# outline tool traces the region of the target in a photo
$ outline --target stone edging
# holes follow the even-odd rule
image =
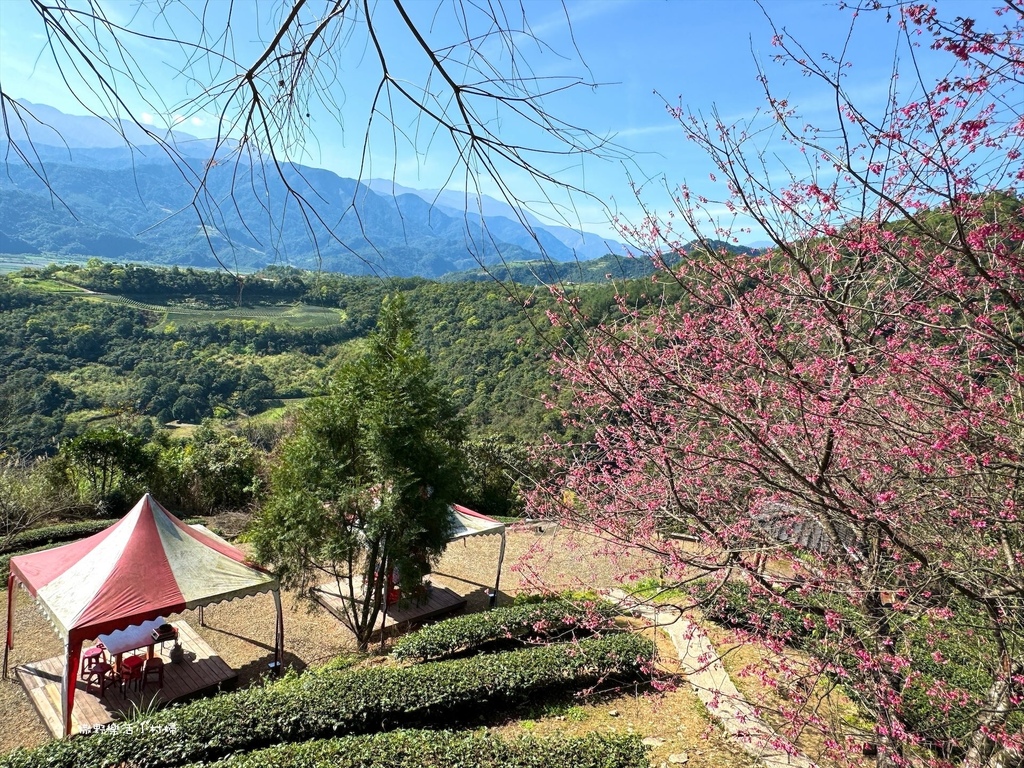
[[[816,764],[762,720],[754,708],[738,690],[728,674],[720,658],[701,627],[688,619],[674,606],[653,606],[639,604],[627,593],[618,589],[608,590],[608,596],[629,611],[653,622],[654,626],[667,632],[677,651],[681,666],[689,682],[709,713],[744,750],[769,768],[795,767],[800,768],[819,768]]]

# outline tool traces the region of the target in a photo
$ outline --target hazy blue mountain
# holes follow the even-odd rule
[[[152,126],[142,126],[126,119],[114,122],[91,116],[68,115],[52,107],[20,99],[16,101],[21,108],[16,112],[12,107],[7,109],[7,140],[23,147],[30,156],[38,155],[41,160],[63,160],[68,162],[91,164],[100,167],[133,159],[140,161],[167,160],[169,151],[183,156],[208,159],[215,147],[214,139],[202,139],[180,130],[162,130]],[[221,151],[229,151],[234,144],[230,144]]]
[[[114,123],[92,116],[69,115],[47,105],[37,104],[21,99],[17,102],[22,108],[16,112],[9,110],[8,119],[8,141],[21,142],[31,139],[34,143],[58,147],[104,149],[123,147],[126,142],[139,146],[154,144],[156,134],[147,132],[131,121],[124,120]],[[195,140],[194,136],[181,135],[184,140]],[[162,131],[159,138],[164,138]]]
[[[542,285],[585,283],[595,283],[643,278],[653,274],[658,268],[648,256],[630,254],[622,255],[611,253],[595,259],[561,263],[542,260],[530,260],[519,262],[510,262],[485,269],[478,266],[446,275],[443,280],[453,282],[478,282],[496,279],[507,280],[525,285]],[[724,249],[733,253],[756,255],[760,250],[747,246],[731,244],[717,240],[710,240],[709,245],[714,249]],[[686,252],[692,255],[701,251],[702,247],[695,240],[686,246]],[[664,260],[670,268],[678,263],[681,257],[677,254]]]
[[[93,255],[111,259],[205,266],[221,263],[241,269],[258,269],[271,263],[357,274],[370,273],[433,277],[486,264],[542,258],[565,262],[603,254],[622,246],[564,228],[548,227],[531,218],[532,229],[524,226],[510,207],[487,197],[482,214],[474,201],[467,213],[464,195],[359,183],[323,169],[285,163],[278,169],[225,161],[210,163],[214,143],[175,131],[156,136],[126,121],[116,128],[94,117],[68,116],[48,106],[22,103],[34,118],[12,123],[10,141],[0,147],[6,162],[0,178],[0,251],[65,255]],[[167,141],[177,155],[175,162],[156,141]],[[19,158],[17,149],[32,160],[31,167]],[[201,194],[196,192],[201,178],[206,178]],[[119,130],[133,143],[128,148]]]
[[[464,192],[447,190],[415,189],[403,186],[386,179],[371,179],[365,182],[370,189],[381,194],[411,194],[419,197],[441,211],[450,215],[461,216],[467,211],[478,216],[482,215],[488,222],[499,217],[505,220],[524,232],[521,236],[529,240],[530,236],[523,226],[523,221],[537,233],[544,233],[548,238],[552,236],[573,253],[575,259],[586,260],[597,258],[610,254],[626,254],[626,247],[619,242],[564,226],[547,224],[528,211],[514,208],[507,203],[486,195],[468,195]],[[547,239],[540,238],[545,245],[551,242]]]

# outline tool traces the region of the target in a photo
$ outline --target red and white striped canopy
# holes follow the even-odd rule
[[[450,508],[453,529],[448,541],[454,541],[476,535],[503,534],[505,529],[504,524],[499,521],[481,514],[461,505],[453,504]]]
[[[248,564],[244,553],[205,530],[186,525],[146,494],[124,518],[100,533],[74,543],[40,552],[10,558],[11,575],[27,587],[62,637],[83,640],[162,616],[217,602],[279,589],[275,577]]]
[[[13,645],[13,594],[17,581],[27,588],[65,642],[65,664],[61,683],[64,735],[71,734],[76,675],[83,641],[163,616],[214,603],[270,591],[274,592],[277,616],[274,666],[279,670],[283,651],[283,624],[278,580],[267,572],[248,564],[245,554],[205,529],[186,525],[146,494],[125,517],[99,534],[64,546],[11,558],[8,580],[7,633],[2,672],[7,676],[8,654]]]

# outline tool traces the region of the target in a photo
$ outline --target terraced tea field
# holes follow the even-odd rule
[[[147,303],[109,294],[92,294],[93,298],[125,305],[139,310],[161,314],[165,323],[172,323],[178,326],[225,321],[237,321],[250,320],[275,323],[306,328],[334,325],[343,321],[347,315],[341,310],[299,304],[286,306],[246,306],[218,309]]]

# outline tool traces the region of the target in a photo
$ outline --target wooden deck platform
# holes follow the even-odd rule
[[[433,585],[424,601],[409,600],[390,606],[386,615],[378,616],[373,637],[379,639],[382,631],[388,635],[399,634],[434,618],[463,611],[467,603],[466,599],[449,588]],[[345,606],[348,601],[347,586],[343,581],[342,590],[343,595],[339,595],[337,585],[333,582],[322,584],[315,590],[316,599],[331,613],[344,621]],[[361,590],[361,578],[357,584],[357,595]]]
[[[108,687],[102,697],[86,692],[83,681],[78,680],[72,716],[72,734],[93,731],[116,721],[140,707],[145,708],[155,699],[158,705],[190,699],[221,690],[232,690],[237,684],[237,675],[185,621],[173,621],[179,632],[179,639],[185,651],[185,660],[179,663],[170,663],[171,643],[155,646],[156,653],[162,656],[165,663],[163,688],[151,681],[141,692],[128,688],[123,695],[117,683]],[[63,735],[61,696],[61,680],[65,660],[62,656],[22,665],[15,668],[15,673],[46,726],[55,737]]]

